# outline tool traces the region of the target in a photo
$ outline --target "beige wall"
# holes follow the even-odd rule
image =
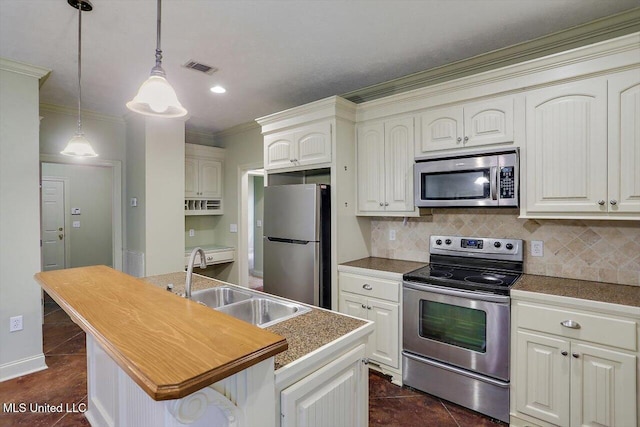
[[[42,320],[41,289],[32,277],[40,271],[39,194],[39,79],[49,71],[0,59],[0,264],[0,381],[46,368],[42,348]],[[23,315],[23,331],[9,332],[9,317]]]
[[[436,209],[432,217],[421,219],[410,219],[406,226],[402,220],[380,219],[372,221],[372,256],[428,262],[429,252],[429,236],[434,234],[523,239],[526,243],[524,273],[635,285],[640,285],[640,221],[538,220],[519,219],[517,210],[512,209],[502,210],[474,209],[456,210]],[[544,242],[544,257],[534,257],[530,255],[530,240],[540,240]],[[396,241],[389,241],[390,229],[396,230]]]
[[[54,177],[67,178],[65,191],[68,195],[70,206],[64,206],[65,223],[71,227],[66,230],[66,236],[69,240],[69,258],[70,264],[66,267],[78,267],[92,265],[104,265],[113,266],[112,217],[112,169],[107,167],[63,164],[42,163],[42,177]],[[71,215],[71,207],[81,208],[81,215]],[[73,221],[80,221],[80,228],[75,228],[71,226]]]
[[[254,269],[256,274],[262,275],[263,269],[263,226],[258,227],[257,222],[260,221],[264,225],[264,176],[254,176],[253,179],[254,205],[254,221],[253,225],[254,229]]]

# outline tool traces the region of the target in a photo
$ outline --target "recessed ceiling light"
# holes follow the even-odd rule
[[[226,90],[224,87],[220,86],[215,86],[210,88],[210,91],[214,93],[221,94],[226,92]]]

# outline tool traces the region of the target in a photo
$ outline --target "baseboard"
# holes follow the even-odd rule
[[[45,357],[43,353],[40,354],[8,363],[0,366],[0,382],[8,380],[43,370],[48,368],[45,362]]]

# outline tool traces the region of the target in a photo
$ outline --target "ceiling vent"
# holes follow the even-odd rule
[[[210,75],[219,70],[217,68],[192,60],[187,61],[183,66],[186,68],[194,70]]]

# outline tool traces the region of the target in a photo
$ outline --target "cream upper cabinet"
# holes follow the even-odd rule
[[[509,143],[514,142],[514,100],[513,96],[507,96],[443,108],[439,108],[427,111],[420,116],[421,128],[421,137],[416,147],[416,157],[428,155],[435,151],[477,147],[487,145]]]
[[[608,198],[607,203],[609,211],[624,213],[640,213],[640,70],[634,70],[618,74],[608,79],[608,89],[609,101],[608,110],[609,114],[608,121],[608,159],[609,177]]]
[[[377,213],[392,213],[413,214],[415,210],[413,198],[413,171],[414,117],[404,117],[383,122],[364,125],[358,128],[357,151],[358,214]]]
[[[524,181],[526,196],[524,214],[528,217],[621,218],[640,219],[640,71],[635,70],[606,77],[599,77],[537,90],[526,93],[526,176]]]
[[[331,124],[328,122],[323,122],[301,127],[275,134],[265,136],[264,141],[264,150],[265,168],[269,170],[299,166],[305,166],[328,163],[331,162],[332,157],[331,144]]]
[[[217,215],[222,214],[224,149],[220,148],[189,144],[185,144],[185,215]]]
[[[512,384],[511,424],[516,426],[536,424],[542,422],[560,426],[581,426],[585,425],[618,426],[636,425],[638,418],[637,408],[638,354],[638,318],[606,314],[600,312],[520,300],[515,296],[512,302],[513,339]],[[544,294],[536,298],[544,301]]]
[[[579,82],[550,87],[530,92],[526,96],[526,191],[527,195],[526,206],[527,212],[599,212],[607,209],[607,168],[606,164],[607,152],[607,85],[606,78],[596,78]]]

